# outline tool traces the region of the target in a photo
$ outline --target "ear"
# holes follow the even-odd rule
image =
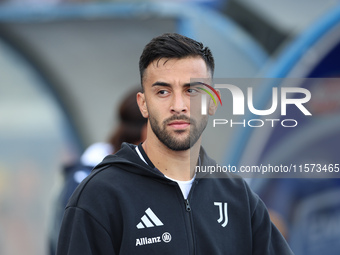
[[[148,118],[149,116],[147,107],[145,98],[145,94],[141,92],[138,92],[137,95],[137,103],[139,107],[141,113],[144,118]]]
[[[210,98],[208,111],[209,115],[214,115],[218,107],[218,103],[219,103],[217,100],[217,105],[215,105],[214,101],[211,99]],[[219,96],[221,96],[221,94],[219,90],[216,90]]]

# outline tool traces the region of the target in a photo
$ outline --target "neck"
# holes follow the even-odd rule
[[[142,145],[145,152],[156,168],[162,172],[166,176],[176,180],[185,181],[190,180],[194,177],[195,173],[195,167],[198,159],[200,147],[200,138],[192,148],[184,151],[173,151],[167,147],[157,139],[154,143],[149,137]]]

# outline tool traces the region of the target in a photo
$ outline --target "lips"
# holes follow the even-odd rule
[[[168,124],[168,126],[169,126],[176,129],[184,129],[188,127],[189,125],[190,127],[190,122],[185,121],[181,120],[176,120],[178,121],[173,121]]]

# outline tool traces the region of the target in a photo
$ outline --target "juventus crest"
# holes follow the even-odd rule
[[[226,202],[222,203],[224,202],[214,202],[214,205],[219,207],[219,218],[217,220],[218,223],[222,223],[222,227],[226,227],[228,223],[228,215],[227,204]]]

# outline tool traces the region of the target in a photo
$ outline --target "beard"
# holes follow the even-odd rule
[[[158,121],[153,117],[149,116],[150,125],[157,138],[166,146],[170,149],[174,151],[182,151],[190,149],[199,139],[207,124],[208,118],[204,118],[198,123],[194,120],[183,115],[175,115],[163,121],[161,126]],[[190,122],[190,126],[189,135],[183,139],[179,139],[174,136],[176,135],[171,135],[169,131],[166,130],[167,126],[170,122],[175,120],[182,120]],[[180,130],[176,130],[174,134],[180,134],[188,131]]]

